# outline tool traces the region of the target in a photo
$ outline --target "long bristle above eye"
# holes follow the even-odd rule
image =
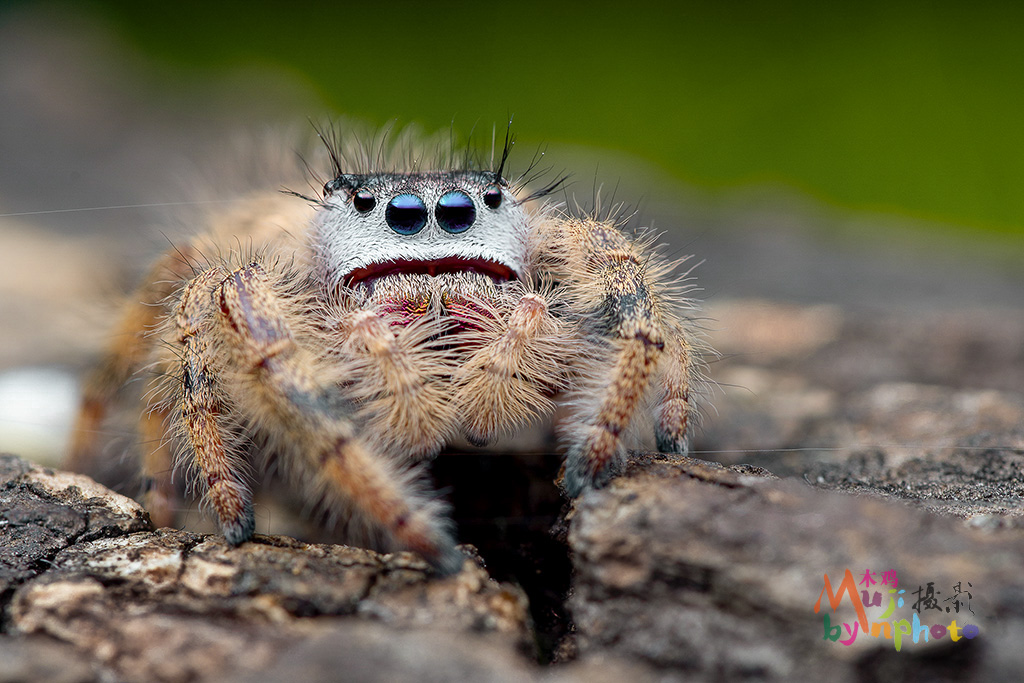
[[[326,152],[328,171],[324,174],[328,180],[347,175],[371,175],[387,173],[399,173],[475,171],[485,173],[502,186],[522,186],[535,183],[546,173],[537,169],[543,153],[536,154],[523,173],[511,174],[509,168],[512,151],[516,144],[511,116],[507,122],[504,140],[499,148],[495,139],[491,141],[489,156],[471,135],[465,141],[459,140],[453,126],[434,135],[425,135],[414,125],[398,126],[394,121],[376,128],[340,119],[324,123],[310,122],[320,147]],[[543,193],[549,193],[558,186],[557,182],[548,184]]]
[[[310,124],[328,155],[331,163],[331,177],[336,178],[345,172],[341,159],[342,159],[338,127],[334,124],[321,125],[310,119]]]
[[[504,179],[504,170],[512,149],[515,143],[515,139],[511,132],[512,122],[512,117],[510,117],[506,129],[505,139],[498,168],[494,170],[494,177],[496,183],[502,184]]]

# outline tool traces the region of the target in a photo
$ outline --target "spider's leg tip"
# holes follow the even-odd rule
[[[434,571],[440,576],[450,576],[458,573],[463,569],[465,561],[470,558],[455,546],[451,545],[440,550],[437,556],[431,559],[430,563]]]
[[[577,459],[570,457],[567,461],[565,466],[564,475],[561,481],[561,486],[566,496],[573,499],[579,497],[585,489],[589,488],[592,484],[593,479]]]
[[[255,530],[255,522],[254,511],[251,503],[247,503],[242,512],[237,519],[221,524],[222,531],[227,542],[231,547],[236,547],[251,539]]]
[[[668,454],[687,456],[689,452],[689,441],[688,437],[677,438],[657,432],[656,437],[656,444],[658,452]]]
[[[565,462],[564,471],[560,484],[567,497],[572,498],[577,498],[589,489],[601,489],[608,485],[624,468],[624,462],[619,458],[600,463],[594,462],[584,455],[584,449],[580,447],[570,449]]]

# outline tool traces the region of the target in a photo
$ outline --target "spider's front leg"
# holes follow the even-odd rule
[[[351,417],[355,411],[339,388],[338,377],[328,360],[299,345],[293,330],[300,328],[302,310],[292,304],[258,263],[227,273],[217,268],[213,275],[201,275],[182,299],[179,317],[185,348],[182,417],[195,460],[228,541],[237,545],[252,535],[251,497],[237,473],[227,446],[227,428],[219,414],[228,403],[268,440],[269,447],[280,455],[290,475],[324,499],[331,509],[346,511],[394,548],[415,550],[442,572],[458,571],[463,561],[435,503],[420,490],[410,472],[402,470],[363,439]],[[208,391],[199,378],[209,378],[214,370],[228,379],[209,384],[220,391]],[[188,317],[193,305],[206,310],[204,315]],[[205,324],[195,325],[190,320],[203,319]]]
[[[660,450],[684,452],[693,409],[690,390],[694,367],[692,350],[649,267],[649,259],[611,223],[588,219],[569,219],[548,224],[552,269],[560,277],[572,307],[583,314],[585,329],[593,348],[580,371],[580,379],[570,406],[570,414],[563,427],[563,437],[569,442],[563,484],[569,496],[578,496],[587,486],[602,487],[621,469],[625,458],[622,436],[656,378],[661,390],[657,409],[656,434]]]

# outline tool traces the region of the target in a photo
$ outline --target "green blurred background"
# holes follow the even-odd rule
[[[417,121],[428,129],[454,127],[464,134],[513,114],[521,143],[567,143],[625,151],[650,161],[672,176],[711,191],[753,184],[784,185],[838,207],[896,214],[1010,239],[1024,236],[1024,4],[982,2],[860,2],[852,6],[796,0],[789,2],[615,3],[489,2],[287,3],[146,3],[111,0],[90,5],[145,55],[182,78],[256,65],[287,71],[312,86],[330,108],[374,122]]]

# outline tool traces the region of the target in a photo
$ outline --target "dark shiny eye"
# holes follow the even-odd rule
[[[435,216],[441,228],[451,233],[461,233],[471,227],[475,220],[476,210],[472,200],[468,195],[460,191],[452,191],[443,195],[439,200],[435,210]]]
[[[492,209],[496,209],[501,204],[502,198],[502,191],[496,186],[490,186],[485,192],[483,196],[485,205]]]
[[[376,205],[376,198],[369,190],[363,189],[359,189],[353,196],[353,205],[359,213],[366,213],[372,210]]]
[[[399,234],[410,235],[417,233],[425,226],[428,216],[426,206],[421,198],[413,194],[406,193],[395,196],[388,204],[385,215],[388,225]]]

